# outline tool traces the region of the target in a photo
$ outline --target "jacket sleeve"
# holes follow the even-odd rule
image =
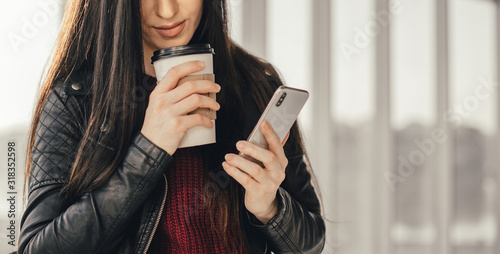
[[[275,216],[268,222],[264,224],[251,213],[245,209],[250,224],[263,234],[267,240],[271,250],[276,253],[321,253],[325,244],[325,224],[321,214],[313,211],[315,209],[319,210],[320,204],[310,180],[311,176],[306,170],[305,156],[295,156],[288,159],[289,163],[286,170],[287,174],[286,178],[277,191],[278,210]],[[308,207],[315,208],[310,210]]]
[[[251,213],[248,210],[244,209],[250,225],[265,236],[269,247],[274,253],[321,253],[325,244],[325,225],[324,220],[321,215],[321,208],[319,200],[311,181],[311,175],[307,169],[310,164],[307,163],[307,159],[302,150],[291,152],[296,155],[290,155],[292,144],[287,143],[285,146],[288,162],[285,179],[278,189],[276,197],[278,202],[278,210],[275,216],[265,224],[261,222]]]
[[[35,141],[30,160],[32,164],[28,182],[29,182],[27,205],[22,217],[18,253],[108,253],[115,248],[131,217],[161,178],[164,169],[171,160],[171,156],[165,151],[155,145],[139,132],[134,137],[122,162],[102,185],[93,191],[85,194],[71,204],[67,204],[58,194],[71,167],[73,158],[80,143],[78,126],[72,120],[75,116],[71,107],[76,107],[75,103],[69,103],[68,96],[64,95],[60,87],[52,90],[43,106],[43,111],[37,128]]]

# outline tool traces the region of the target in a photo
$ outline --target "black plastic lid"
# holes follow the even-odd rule
[[[193,54],[199,54],[208,53],[215,54],[214,50],[215,49],[211,48],[210,44],[191,44],[187,45],[177,46],[174,47],[166,48],[155,51],[154,52],[152,58],[152,63],[159,60],[172,57]]]

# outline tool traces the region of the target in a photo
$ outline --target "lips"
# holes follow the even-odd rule
[[[174,37],[181,33],[185,26],[186,20],[179,22],[172,24],[174,25],[166,26],[162,26],[154,27],[154,28],[157,32],[159,34],[164,37]]]

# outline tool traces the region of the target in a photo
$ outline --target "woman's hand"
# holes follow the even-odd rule
[[[164,77],[160,80],[155,88],[150,94],[148,106],[146,110],[144,123],[140,132],[148,139],[171,155],[173,155],[187,131],[194,126],[204,126],[211,129],[214,125],[208,117],[197,114],[186,114],[198,108],[209,108],[215,111],[219,110],[220,106],[215,100],[207,96],[200,95],[204,93],[216,93],[220,91],[221,87],[217,84],[211,81],[205,80],[198,80],[186,81],[182,86],[176,87],[180,79],[192,73],[198,72],[204,68],[205,64],[201,61],[191,61],[176,66],[170,69]]]
[[[235,154],[227,154],[223,163],[224,170],[245,188],[245,206],[247,210],[256,216],[262,223],[266,224],[277,212],[277,203],[276,196],[278,188],[285,178],[285,171],[288,161],[283,150],[283,146],[288,138],[289,132],[282,143],[270,124],[264,120],[260,128],[269,145],[269,150],[264,149],[246,141],[238,141],[236,145],[239,151],[260,161],[264,164],[264,168],[255,163]]]

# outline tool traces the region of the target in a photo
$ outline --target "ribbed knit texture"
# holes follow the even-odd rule
[[[180,148],[176,150],[166,172],[168,184],[167,196],[163,212],[148,253],[187,253],[191,254],[198,253],[230,253],[224,251],[222,243],[217,237],[215,232],[211,230],[208,216],[206,208],[203,204],[203,165],[199,150],[195,147],[189,147],[187,148]],[[228,233],[229,242],[232,243],[231,239],[232,235]],[[214,191],[209,187],[210,194]]]

